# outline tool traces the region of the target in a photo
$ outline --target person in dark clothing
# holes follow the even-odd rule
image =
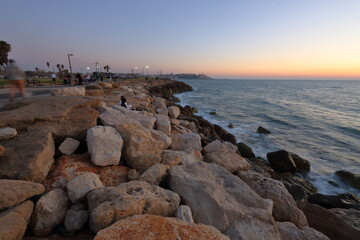
[[[121,96],[121,104],[120,105],[126,108],[127,108],[126,99],[124,96]]]

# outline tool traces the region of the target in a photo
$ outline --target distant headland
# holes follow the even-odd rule
[[[173,79],[173,78],[178,79],[200,79],[198,80],[213,79],[205,74],[194,74],[190,73],[188,74],[184,73],[180,74],[176,74],[170,73],[172,74],[166,74],[165,76],[170,78]]]

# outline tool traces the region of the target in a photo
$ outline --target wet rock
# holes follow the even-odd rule
[[[91,156],[91,162],[95,165],[101,166],[118,165],[120,161],[123,144],[123,140],[121,136],[116,129],[108,126],[97,126],[92,128],[87,131],[87,144],[90,156]]]
[[[175,217],[186,222],[190,223],[194,223],[193,216],[192,218],[192,213],[190,207],[186,205],[182,205],[176,210]]]
[[[59,88],[51,91],[51,95],[54,96],[85,96],[85,93],[86,91],[84,87],[65,87],[63,88]]]
[[[15,206],[16,205],[34,196],[44,193],[45,189],[43,185],[41,184],[27,181],[17,180],[0,179],[0,210]]]
[[[0,178],[18,179],[36,182],[40,182],[45,179],[54,161],[53,157],[55,152],[55,147],[51,132],[40,129],[35,129],[19,134],[16,138],[4,141],[2,143],[6,150],[5,154],[1,157],[0,166]]]
[[[89,172],[80,175],[74,178],[70,181],[69,181],[67,185],[68,195],[71,201],[74,203],[78,202],[86,198],[86,195],[91,191],[99,188],[103,188],[104,186],[97,175],[93,173]]]
[[[159,185],[162,180],[167,176],[167,171],[169,170],[170,166],[159,163],[156,164],[152,166],[143,173],[139,178],[140,181],[144,181],[147,182],[152,185]]]
[[[262,134],[269,134],[272,133],[268,130],[261,126],[259,126],[257,130],[257,133]]]
[[[280,231],[283,240],[330,240],[327,236],[316,230],[310,227],[306,227],[305,226],[303,230],[298,229],[293,223],[287,222],[277,222],[277,225]]]
[[[272,201],[264,199],[257,194],[244,182],[239,178],[233,175],[226,169],[216,164],[212,164],[201,162],[188,165],[180,165],[172,167],[169,172],[169,186],[181,196],[182,200],[186,202],[192,209],[193,217],[195,222],[212,225],[233,239],[281,239],[274,220],[272,216]]]
[[[341,180],[350,185],[356,188],[360,189],[360,175],[358,174],[356,174],[343,170],[335,172],[335,173]]]
[[[233,172],[241,170],[249,170],[251,165],[244,158],[239,155],[235,153],[225,152],[212,152],[210,153],[206,153],[205,156],[205,161],[211,163],[215,163],[226,168],[227,169],[231,172]]]
[[[330,211],[318,205],[314,204],[308,204],[302,208],[302,209],[308,220],[309,226],[324,234],[332,239],[351,240],[357,240],[359,237],[360,231],[356,229],[349,225]]]
[[[337,195],[326,195],[318,193],[310,195],[307,201],[310,203],[319,205],[325,208],[341,208],[345,209],[354,208],[352,209],[360,210],[360,198],[350,193],[345,193]]]
[[[188,133],[179,135],[172,136],[172,138],[173,142],[171,146],[171,149],[176,150],[183,150],[191,148],[200,150],[202,149],[201,144],[201,139],[199,135],[194,133]]]
[[[64,223],[65,227],[68,232],[75,232],[81,230],[85,224],[88,220],[88,212],[83,205],[79,204],[75,205],[74,205],[67,211]]]
[[[60,189],[55,189],[42,196],[36,204],[34,212],[31,218],[31,222],[30,224],[32,229],[35,236],[44,236],[50,233],[55,226],[59,224],[63,223],[66,213],[69,200],[65,191]]]
[[[96,235],[95,240],[116,239],[139,239],[156,240],[160,239],[159,236],[163,239],[189,239],[224,240],[229,240],[229,237],[222,234],[215,228],[207,225],[190,223],[174,218],[169,218],[151,215],[137,215],[139,216],[130,217],[119,221],[107,228],[101,231]]]
[[[255,155],[250,147],[244,143],[240,142],[241,143],[237,143],[237,146],[239,151],[242,157],[243,156],[245,158],[255,158]]]
[[[133,181],[121,184],[115,187],[109,187],[92,191],[87,195],[90,215],[90,227],[93,232],[97,232],[102,229],[107,227],[119,220],[131,216],[141,214],[149,214],[165,216],[173,216],[180,203],[180,197],[175,193],[141,181]]]
[[[60,145],[58,150],[63,154],[68,155],[70,155],[74,153],[79,146],[80,144],[80,142],[74,139],[70,138],[66,138],[64,142]]]
[[[208,114],[212,115],[216,115],[218,114],[214,111],[213,111]]]
[[[258,173],[251,171],[240,171],[236,174],[246,183],[258,194],[262,197],[266,199],[271,199],[274,204],[272,215],[276,221],[285,222],[291,222],[295,224],[298,228],[302,229],[308,225],[306,218],[302,211],[296,206],[296,203],[293,198],[282,183],[280,181],[265,177]]]
[[[26,230],[30,218],[33,211],[34,204],[29,200],[19,205],[19,206],[0,212],[0,239],[9,240],[19,240],[23,239],[23,236]]]
[[[7,140],[12,138],[16,136],[17,134],[17,133],[16,129],[8,127],[4,128],[0,128],[0,140]]]
[[[180,116],[180,111],[179,107],[175,106],[172,106],[168,107],[168,113],[170,118],[174,118],[174,119],[178,118],[179,114]]]
[[[291,156],[295,164],[297,169],[308,171],[310,171],[310,162],[307,160],[302,158],[296,154],[292,153],[290,153]]]
[[[295,172],[297,169],[295,163],[292,158],[290,153],[284,150],[281,150],[279,151],[267,153],[267,158],[270,165],[275,171],[280,172]]]
[[[227,126],[230,128],[235,128],[235,125],[232,123],[231,123]]]

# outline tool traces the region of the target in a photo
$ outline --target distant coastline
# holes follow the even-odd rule
[[[170,73],[172,74],[167,74],[162,76],[168,77],[174,79],[195,79],[204,80],[213,79],[205,74],[191,74],[193,73],[188,74],[184,73],[180,74],[174,74]]]

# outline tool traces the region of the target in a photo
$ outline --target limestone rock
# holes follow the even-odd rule
[[[166,101],[165,99],[158,97],[156,97],[153,103],[153,104],[156,108],[160,108],[165,109],[167,108]]]
[[[272,133],[268,130],[261,126],[259,126],[257,130],[257,133],[262,134],[269,134]]]
[[[231,172],[233,172],[241,170],[249,170],[251,165],[244,158],[239,155],[235,153],[225,152],[213,152],[209,153],[205,153],[205,161],[211,163],[215,163],[226,168]]]
[[[168,135],[161,131],[153,130],[155,129],[150,129],[151,135],[154,139],[163,143],[163,149],[167,149],[172,143],[172,138],[168,136]]]
[[[293,223],[287,222],[277,222],[277,225],[281,234],[283,240],[330,240],[327,236],[316,230],[310,227],[305,226],[303,230],[298,229]]]
[[[161,131],[168,135],[170,135],[171,131],[171,125],[168,117],[164,115],[158,114],[154,117],[156,117],[156,129],[159,131]]]
[[[93,232],[97,232],[102,229],[107,227],[119,220],[131,216],[141,214],[149,214],[165,216],[173,216],[180,203],[180,197],[175,193],[141,181],[133,181],[121,184],[115,187],[109,187],[92,191],[87,195],[90,215],[90,227]]]
[[[65,191],[60,189],[54,189],[41,197],[36,204],[34,212],[31,218],[31,225],[33,232],[36,236],[43,236],[49,234],[56,225],[63,223],[67,209],[67,206],[69,202],[67,195]]]
[[[169,185],[171,189],[179,194],[184,202],[189,205],[192,210],[194,221],[198,223],[202,223],[214,226],[222,232],[234,239],[281,239],[272,215],[273,204],[271,200],[263,199],[256,193],[244,182],[239,178],[230,173],[228,170],[216,164],[211,164],[202,162],[198,162],[193,164],[173,166],[169,172]]]
[[[19,240],[23,239],[23,236],[26,230],[30,218],[33,211],[34,204],[29,200],[20,205],[2,212],[0,212],[0,240]]]
[[[54,96],[85,96],[85,93],[86,91],[84,87],[63,87],[65,88],[60,88],[53,90],[52,89],[51,95]]]
[[[169,170],[170,166],[164,165],[160,163],[158,163],[152,166],[143,173],[139,178],[140,181],[144,181],[149,183],[150,184],[155,185],[159,185],[162,180],[167,176],[167,171]]]
[[[176,135],[172,137],[173,141],[172,146],[171,144],[171,149],[176,150],[185,150],[191,148],[200,150],[202,149],[201,144],[201,139],[199,135],[194,133],[184,133],[186,134]]]
[[[228,152],[228,149],[226,145],[224,144],[219,140],[216,140],[208,144],[204,147],[204,149],[207,153],[218,152]]]
[[[80,205],[74,205],[67,211],[64,223],[66,230],[70,232],[75,232],[82,229],[85,224],[88,220],[88,214],[87,210],[83,209],[85,208],[79,204]]]
[[[80,144],[80,142],[74,139],[70,138],[66,138],[64,142],[60,145],[58,150],[63,154],[68,155],[70,155],[74,153],[79,146]]]
[[[5,150],[5,149],[1,144],[0,147],[0,158],[3,154],[4,156]]]
[[[176,106],[171,106],[169,107],[168,108],[168,113],[170,118],[174,118],[174,119],[178,118],[178,117],[180,114],[180,109]]]
[[[345,222],[330,211],[322,207],[315,204],[308,204],[302,208],[302,209],[308,220],[309,226],[321,232],[327,236],[332,239],[356,240],[359,239],[360,231]]]
[[[166,108],[157,108],[156,111],[157,114],[165,115],[168,116],[168,109]]]
[[[352,227],[360,231],[360,212],[359,210],[351,209],[353,208],[348,209],[336,208],[331,208],[333,209],[328,209],[333,213],[339,218]]]
[[[255,158],[255,155],[250,147],[244,143],[241,142],[237,144],[238,149],[242,157],[243,156],[245,158]]]
[[[192,213],[190,207],[186,205],[182,205],[176,210],[175,217],[186,222],[190,223],[194,223],[193,216],[192,218]]]
[[[146,128],[149,129],[153,129],[155,125],[156,119],[153,114],[146,111],[133,111],[127,108],[121,107],[123,106],[113,105],[112,107],[123,114],[124,114],[127,119],[132,120],[132,122],[138,122]],[[128,122],[125,123],[129,123],[129,120]]]
[[[229,240],[229,237],[222,234],[215,228],[207,225],[201,224],[188,223],[175,218],[170,218],[151,215],[139,215],[120,220],[109,227],[101,231],[96,235],[95,240],[124,239],[132,239],[161,240],[179,239],[214,240]]]
[[[92,163],[96,165],[101,166],[118,165],[120,161],[123,144],[123,140],[121,136],[115,128],[107,126],[97,126],[88,130],[86,139]]]
[[[105,91],[103,90],[105,89],[86,89],[85,96],[104,96]]]
[[[8,127],[4,128],[0,128],[0,140],[7,140],[12,138],[16,136],[17,134],[17,133],[16,129]]]
[[[237,146],[230,142],[226,141],[224,141],[223,144],[227,147],[227,151],[231,153],[238,153],[238,149]]]
[[[280,172],[284,172],[288,171],[291,172],[295,172],[297,169],[295,164],[292,158],[290,153],[284,150],[281,150],[279,151],[267,153],[267,158],[270,164],[270,165],[275,171]]]
[[[189,149],[185,151],[165,150],[163,151],[161,155],[161,163],[167,165],[172,166],[180,164],[184,164],[182,165],[194,163],[198,161],[202,161],[202,156],[200,150]]]
[[[163,142],[157,140],[152,137],[150,131],[139,124],[121,124],[116,127],[120,133],[124,140],[125,154],[125,160],[132,168],[136,169],[139,173],[143,173],[147,169],[153,165],[161,161],[160,154],[164,146]]]
[[[105,89],[109,89],[113,88],[113,87],[112,83],[104,82],[98,82],[97,84],[101,87]]]
[[[48,173],[54,161],[53,157],[55,152],[55,147],[51,132],[40,129],[33,129],[26,132],[18,134],[18,137],[5,141],[2,143],[6,150],[5,154],[1,157],[0,166],[0,178],[5,178],[26,180],[36,182],[40,182],[44,180]]]
[[[91,191],[99,188],[103,188],[104,186],[97,175],[93,173],[89,172],[80,175],[74,178],[70,181],[69,181],[67,185],[68,195],[70,199],[73,203],[80,201],[86,198],[86,195]]]
[[[128,173],[128,178],[130,181],[134,180],[138,180],[140,178],[140,174],[135,170],[137,169],[131,169]]]
[[[46,179],[42,182],[47,190],[48,191],[54,188],[61,188],[66,190],[67,183],[75,177],[80,175],[86,172],[92,172],[96,174],[105,186],[116,186],[120,184],[128,181],[128,174],[129,168],[124,166],[112,166],[102,167],[96,166],[91,163],[89,154],[85,153],[80,155],[63,156],[56,161],[52,169]]]
[[[273,179],[262,176],[262,175],[252,171],[239,171],[237,175],[246,183],[258,194],[262,197],[266,199],[271,199],[274,205],[272,214],[275,220],[281,222],[291,222],[295,224],[298,228],[302,229],[308,225],[306,218],[303,212],[297,207],[296,203],[293,198],[281,182]]]
[[[42,184],[26,181],[18,180],[14,180],[0,179],[0,210],[15,206],[16,205],[34,196],[44,193],[45,189],[43,185]]]

